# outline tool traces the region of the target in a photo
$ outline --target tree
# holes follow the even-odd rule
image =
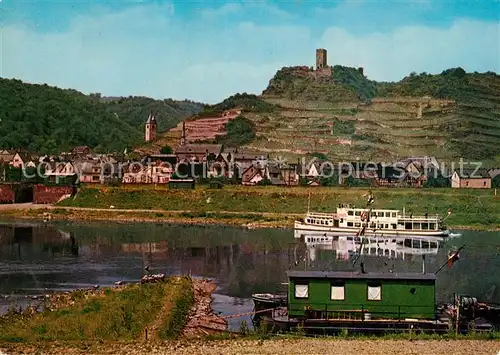
[[[173,152],[172,148],[168,145],[163,146],[160,150],[160,153],[163,154],[172,154]]]
[[[492,180],[492,187],[496,188],[500,188],[500,175],[495,176]]]

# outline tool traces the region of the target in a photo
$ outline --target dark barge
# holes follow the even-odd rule
[[[436,307],[435,292],[436,274],[408,273],[372,273],[350,272],[291,271],[288,274],[288,293],[285,306],[283,295],[280,299],[282,304],[274,303],[275,307],[269,307],[271,301],[254,296],[255,310],[261,311],[255,314],[254,319],[255,325],[264,324],[275,331],[291,331],[299,329],[309,333],[334,333],[344,330],[352,332],[402,332],[406,331],[440,333],[446,333],[450,331],[465,333],[471,330],[478,331],[490,331],[499,326],[500,307],[496,308],[479,302],[474,298],[463,296],[456,296],[452,304]]]

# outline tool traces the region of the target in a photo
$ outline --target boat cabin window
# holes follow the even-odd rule
[[[370,301],[381,301],[381,292],[382,294],[381,284],[379,283],[369,283],[367,286],[367,299]]]
[[[309,284],[307,283],[295,283],[295,298],[302,299],[307,299],[308,297],[308,288]]]
[[[397,213],[396,212],[392,212],[392,218],[396,218],[397,217]]]
[[[355,227],[361,227],[361,223],[355,223]]]
[[[376,224],[373,222],[371,222],[370,227],[371,228],[376,228]]]
[[[377,215],[377,213],[375,212],[371,212],[371,217],[376,217]]]
[[[413,229],[417,229],[415,230],[421,229],[420,226],[421,228],[421,224],[419,223],[413,223]]]
[[[392,224],[392,229],[397,229],[397,225],[396,224]]]
[[[349,210],[347,214],[350,216],[351,216],[355,213],[351,210],[350,211]]]
[[[311,223],[311,219],[308,218],[307,221],[307,223]]]
[[[391,215],[391,213],[389,212],[385,212],[385,217],[390,217]]]
[[[410,222],[406,222],[405,225],[405,229],[410,230],[412,229],[412,223]]]
[[[435,228],[435,223],[430,223],[429,225],[429,229],[434,230]]]
[[[429,224],[427,223],[422,223],[421,225],[423,230],[427,230],[429,226]]]
[[[349,227],[353,227],[353,222],[347,222],[347,226]]]
[[[387,224],[385,224],[385,229],[388,229],[389,227],[389,225]]]
[[[361,215],[361,211],[355,211],[355,216],[360,216]]]
[[[378,212],[377,215],[379,217],[383,217],[384,216],[384,212]]]
[[[345,283],[341,282],[332,282],[331,287],[331,300],[345,300]]]

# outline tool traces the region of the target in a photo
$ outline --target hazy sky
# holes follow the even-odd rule
[[[399,80],[411,71],[437,73],[447,68],[461,66],[467,71],[500,71],[500,1],[421,0],[405,1],[364,0],[342,1],[204,1],[186,0],[182,1],[138,0],[134,1],[36,0],[0,0],[1,47],[0,76],[76,89],[85,93],[98,92],[108,96],[139,95],[161,98],[189,99],[211,103],[217,102],[236,92],[261,93],[276,70],[283,66],[314,64],[315,48],[327,48],[329,65],[338,64],[365,68],[364,73],[371,79],[388,81]]]

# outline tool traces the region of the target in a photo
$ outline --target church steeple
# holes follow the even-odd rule
[[[156,118],[152,112],[150,112],[145,126],[145,141],[148,142],[152,141],[156,139],[157,127],[157,125]]]

